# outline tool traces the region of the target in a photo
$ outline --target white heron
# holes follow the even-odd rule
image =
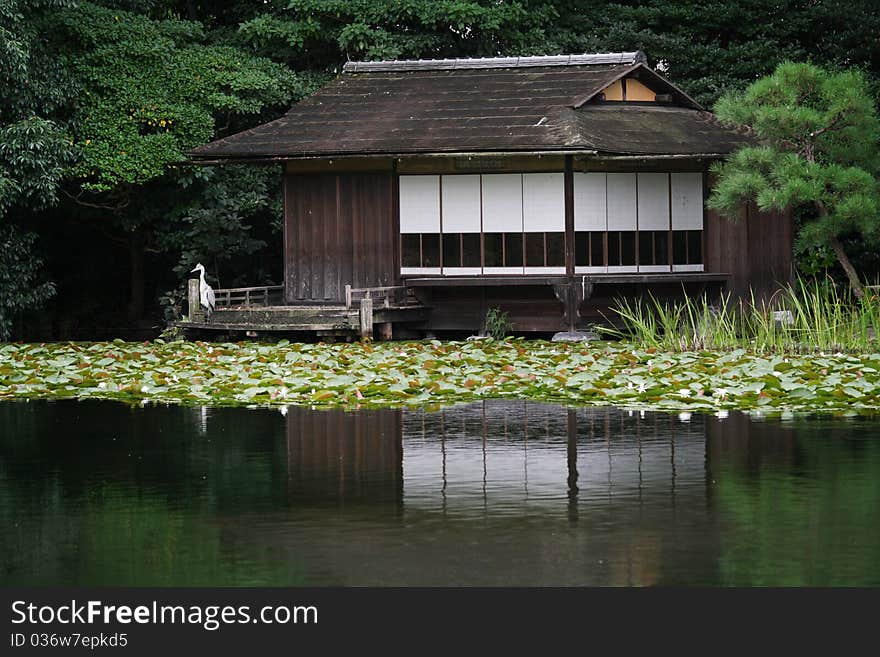
[[[200,276],[199,286],[200,296],[200,305],[205,309],[208,320],[215,307],[215,295],[213,290],[210,285],[206,282],[205,275],[205,268],[200,262],[190,273],[199,272]]]

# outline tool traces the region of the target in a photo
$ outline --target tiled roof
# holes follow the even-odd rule
[[[717,124],[693,100],[645,66],[643,52],[577,56],[350,63],[341,76],[296,105],[281,118],[195,149],[190,155],[197,160],[290,158],[374,154],[404,155],[422,153],[564,151],[595,150],[606,154],[728,153],[743,138]],[[678,107],[583,102],[624,74],[638,76],[671,96]]]

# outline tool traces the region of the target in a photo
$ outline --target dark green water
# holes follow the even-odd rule
[[[610,409],[569,409],[543,404],[497,401],[445,409],[441,412],[378,410],[350,413],[292,408],[287,411],[164,407],[134,409],[108,402],[0,403],[0,585],[880,585],[880,423],[875,420],[753,420],[735,413],[726,418],[629,413]]]

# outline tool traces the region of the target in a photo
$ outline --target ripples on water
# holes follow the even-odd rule
[[[132,408],[107,402],[0,403],[0,585],[426,585],[879,584],[880,578],[880,425],[876,420],[752,420],[736,413],[725,419],[695,415],[686,422],[673,415],[592,408],[568,409],[552,405],[498,400],[430,412],[421,410],[315,411],[290,406],[286,415],[270,410],[162,407]]]

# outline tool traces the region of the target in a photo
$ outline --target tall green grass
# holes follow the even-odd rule
[[[674,302],[663,301],[651,296],[646,299],[618,299],[611,308],[622,320],[622,327],[601,329],[609,336],[633,341],[647,347],[676,351],[725,350],[743,348],[763,353],[856,352],[874,351],[879,347],[877,336],[880,331],[880,300],[871,294],[859,300],[847,290],[841,291],[829,280],[798,280],[794,286],[781,289],[769,300],[734,300],[727,294],[711,302],[705,296],[695,297],[687,296]]]

